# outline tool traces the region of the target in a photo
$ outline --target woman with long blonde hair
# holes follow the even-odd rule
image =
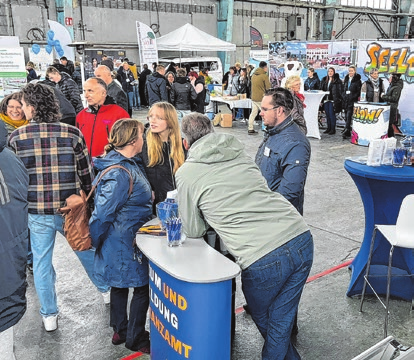
[[[145,166],[146,173],[154,194],[154,214],[156,204],[165,200],[168,191],[176,189],[175,174],[179,167],[184,163],[185,159],[177,113],[173,105],[166,102],[156,102],[150,109],[148,114],[149,128],[147,129],[141,156]]]

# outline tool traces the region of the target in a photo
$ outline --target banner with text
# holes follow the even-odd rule
[[[411,104],[411,99],[414,94],[414,43],[406,41],[373,41],[375,40],[368,41],[364,40],[358,42],[358,58],[357,63],[358,73],[362,74],[362,81],[366,80],[370,70],[373,68],[378,68],[380,76],[384,81],[385,92],[389,85],[388,79],[392,73],[396,72],[400,74],[404,84],[400,99],[398,108],[401,115],[401,129],[404,134],[414,135],[414,108]]]
[[[136,21],[137,36],[138,40],[140,60],[141,70],[143,65],[143,64],[147,64],[150,69],[153,62],[158,63],[158,55],[156,42],[156,38],[154,33],[150,27],[142,22]]]
[[[26,85],[26,80],[27,76],[23,48],[19,47],[20,48],[0,48],[0,100],[6,96],[20,90],[20,88]]]

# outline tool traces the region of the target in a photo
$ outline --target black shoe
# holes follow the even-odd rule
[[[332,135],[336,134],[336,130],[332,130],[327,134]]]
[[[351,137],[351,132],[348,128],[342,135],[343,139],[346,139]]]
[[[245,310],[246,314],[251,315],[250,309],[248,305],[249,304],[245,304],[244,306],[243,304],[243,309]]]
[[[329,133],[331,130],[332,129],[328,128],[322,133],[326,134],[330,134]]]
[[[254,130],[248,130],[248,135],[251,135],[258,134],[258,132]]]

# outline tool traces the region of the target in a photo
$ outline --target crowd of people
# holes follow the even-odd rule
[[[334,67],[329,67],[327,75],[320,80],[317,74],[313,68],[308,69],[308,76],[304,83],[304,87],[305,91],[314,90],[322,90],[329,93],[322,99],[321,109],[325,112],[327,129],[323,132],[333,136],[336,132],[336,114],[344,112],[345,118],[345,126],[342,132],[343,139],[351,138],[351,131],[354,103],[359,101],[376,102],[384,102],[390,105],[390,118],[389,123],[388,136],[391,137],[397,134],[401,134],[399,127],[401,124],[401,120],[398,110],[398,105],[403,87],[403,82],[401,78],[401,74],[395,73],[391,74],[389,81],[390,85],[385,92],[383,79],[379,77],[379,72],[377,68],[370,69],[367,80],[362,83],[361,78],[353,64],[348,67],[348,73],[342,81],[336,72]]]
[[[32,271],[45,331],[55,331],[58,327],[59,306],[55,287],[56,277],[52,259],[56,233],[64,235],[61,211],[68,197],[83,190],[87,194],[94,188],[93,210],[89,224],[93,247],[89,250],[75,252],[87,274],[106,304],[110,304],[110,325],[113,329],[112,345],[124,344],[130,350],[150,353],[150,337],[145,327],[149,301],[148,261],[135,244],[136,231],[154,216],[156,204],[165,200],[167,192],[177,189],[184,232],[188,237],[202,237],[208,231],[215,231],[242,270],[242,289],[247,302],[246,306],[265,341],[261,359],[301,359],[292,340],[297,331],[297,313],[301,294],[313,262],[313,242],[311,234],[303,219],[304,191],[311,154],[304,118],[305,96],[300,92],[301,80],[299,76],[289,76],[284,87],[271,89],[266,62],[262,61],[255,72],[236,63],[223,80],[226,90],[246,93],[252,100],[252,109],[249,115],[248,134],[255,134],[254,121],[259,113],[266,130],[254,161],[246,153],[243,145],[233,134],[215,134],[211,120],[204,114],[205,88],[208,72],[170,66],[167,74],[164,65],[153,64],[153,73],[144,63],[142,73],[137,76],[126,58],[114,75],[109,63],[95,64],[94,75],[83,83],[83,93],[88,107],[83,108],[78,85],[73,78],[77,66],[61,59],[61,66],[51,66],[46,70],[47,80],[41,81],[35,78],[20,91],[4,98],[0,106],[0,203],[4,215],[0,219],[6,240],[15,242],[16,246],[0,248],[0,258],[10,272],[0,272],[0,298],[9,300],[0,303],[0,335],[18,322],[25,310],[26,268]],[[362,87],[369,101],[383,100],[397,104],[402,87],[398,76],[394,75],[386,94],[377,70],[373,69],[367,82],[362,84],[354,66],[342,82],[333,68],[328,69],[328,75],[320,80],[313,69],[309,69],[304,89],[310,90],[321,89],[329,92],[322,104],[327,116],[329,134],[335,133],[336,113],[344,108],[347,121],[343,137],[349,136],[353,102],[357,101]],[[149,106],[146,125],[130,117],[137,94],[141,106]],[[128,294],[131,287],[134,293],[128,309]],[[397,117],[397,107],[390,107]]]
[[[47,81],[33,80],[17,93],[7,96],[1,103],[0,140],[0,169],[13,167],[16,171],[0,177],[2,184],[0,190],[19,193],[9,197],[4,209],[10,217],[19,217],[13,228],[7,228],[7,237],[20,245],[6,253],[13,263],[14,279],[0,276],[3,292],[13,300],[11,305],[1,302],[0,314],[6,305],[12,316],[0,317],[0,331],[12,327],[24,313],[26,268],[32,263],[35,287],[40,305],[40,314],[46,331],[55,331],[58,327],[59,310],[53,256],[56,233],[64,234],[61,210],[68,197],[83,190],[87,194],[94,188],[93,209],[89,225],[93,248],[89,250],[75,252],[87,274],[106,304],[110,304],[110,325],[113,329],[112,345],[124,344],[132,351],[150,352],[150,337],[145,328],[146,316],[149,304],[148,260],[134,244],[137,230],[155,215],[155,204],[165,200],[168,191],[178,189],[184,229],[188,236],[203,236],[208,229],[216,231],[234,259],[242,268],[243,291],[252,317],[266,341],[261,358],[300,358],[290,337],[297,331],[296,316],[301,293],[312,263],[313,251],[312,236],[302,218],[305,184],[310,158],[310,146],[304,132],[295,119],[294,104],[303,100],[296,94],[298,84],[292,83],[291,90],[281,88],[269,89],[265,62],[252,78],[250,91],[248,70],[234,68],[229,80],[255,95],[256,103],[268,131],[254,161],[247,156],[240,141],[231,135],[216,134],[208,117],[203,115],[206,77],[194,71],[177,67],[165,79],[165,68],[159,64],[147,76],[145,86],[149,107],[146,126],[128,114],[131,88],[119,86],[107,65],[97,64],[93,76],[84,81],[83,92],[88,107],[81,106],[79,88],[72,77],[53,66],[47,69]],[[70,121],[63,122],[63,108],[59,93],[74,110]],[[124,61],[120,74],[127,84],[134,81],[128,62]],[[289,269],[279,281],[276,258],[289,263]],[[252,279],[261,276],[272,295],[264,296],[260,285]],[[214,186],[209,177],[222,180],[223,186]],[[131,287],[134,293],[128,310],[128,292]],[[261,240],[251,244],[252,233]],[[260,270],[264,265],[270,269],[264,273]],[[242,219],[243,226],[235,226]]]

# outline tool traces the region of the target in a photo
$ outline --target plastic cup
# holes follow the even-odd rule
[[[166,228],[166,221],[174,217],[178,217],[178,203],[161,202],[156,205],[156,210],[157,216],[160,221],[162,229],[165,230]]]
[[[178,224],[173,231],[173,227],[167,225],[167,242],[169,247],[172,247],[179,246],[182,244],[181,239],[181,233],[182,225],[180,224]]]
[[[402,148],[397,148],[393,150],[393,154],[392,163],[393,167],[400,168],[401,168],[404,166],[406,154],[406,149]]]

